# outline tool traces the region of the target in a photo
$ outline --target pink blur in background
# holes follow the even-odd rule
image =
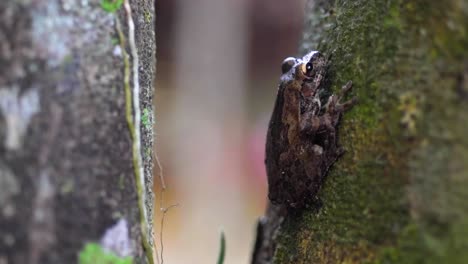
[[[285,1],[273,0],[157,0],[156,4],[157,64],[157,75],[155,91],[156,135],[155,147],[163,166],[167,189],[164,198],[164,206],[179,203],[179,207],[170,210],[165,217],[164,238],[164,263],[215,263],[219,249],[219,236],[221,228],[226,234],[226,264],[248,263],[254,241],[257,218],[263,214],[266,202],[267,188],[264,164],[264,145],[267,126],[275,98],[281,63],[285,57],[297,55],[297,49],[301,34],[304,0]],[[155,240],[159,241],[161,212],[155,209]],[[160,192],[159,174],[155,169],[155,192],[158,200]]]

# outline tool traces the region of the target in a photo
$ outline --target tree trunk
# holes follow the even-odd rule
[[[139,59],[138,76],[133,69],[136,59],[132,56],[131,33],[124,5],[113,6],[117,1],[52,1],[0,1],[0,263],[83,263],[101,263],[105,260],[115,263],[151,263],[152,169],[152,91],[155,68],[154,7],[152,1],[132,1],[131,7],[135,26],[135,44]],[[132,97],[126,97],[125,86],[131,92],[136,88],[131,79],[125,80],[126,73],[139,77],[136,82],[140,87],[138,107],[132,108]],[[137,108],[141,109],[141,127],[137,121]],[[122,35],[118,34],[117,21],[120,21]],[[141,142],[135,135],[138,129],[141,133]],[[144,177],[142,181],[136,180],[138,176]],[[137,129],[130,130],[132,123]]]
[[[260,253],[257,249],[253,263],[466,263],[468,259],[468,190],[468,32],[468,3],[461,0],[439,1],[365,1],[311,0],[307,2],[304,36],[300,53],[315,49],[332,56],[331,71],[334,90],[351,79],[354,84],[353,93],[359,97],[359,104],[345,116],[340,128],[340,141],[347,151],[331,170],[319,194],[320,207],[306,210],[295,216],[288,214],[266,244],[275,245],[270,254],[259,259]],[[266,230],[280,220],[281,216],[269,210],[264,221]]]

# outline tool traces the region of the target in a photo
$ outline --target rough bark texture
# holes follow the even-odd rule
[[[122,52],[118,52],[119,40],[115,26],[115,18],[119,17],[127,36],[126,17],[122,8],[114,14],[103,11],[99,1],[28,1],[8,1],[0,1],[0,263],[76,263],[79,253],[87,242],[99,242],[105,233],[120,219],[124,219],[128,224],[131,253],[136,263],[146,263],[142,247],[140,222],[132,161],[132,142],[125,117],[125,106]],[[149,193],[152,186],[152,161],[151,157],[152,137],[152,83],[155,67],[155,44],[153,19],[154,7],[152,1],[135,1],[132,6],[136,29],[136,40],[140,61],[140,107],[146,115],[142,121],[142,148],[145,172]],[[152,200],[148,199],[147,208],[152,210]]]
[[[308,210],[296,216],[288,215],[274,239],[277,244],[273,259],[273,263],[465,263],[468,259],[468,190],[468,49],[468,2],[461,0],[437,1],[387,1],[382,0],[366,1],[311,0],[307,2],[304,38],[301,48],[301,55],[312,48],[332,55],[333,89],[351,79],[354,84],[354,93],[361,101],[344,119],[340,129],[340,141],[348,152],[335,164],[319,194],[321,205],[317,210]]]

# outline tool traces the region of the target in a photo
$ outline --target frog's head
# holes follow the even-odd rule
[[[283,74],[286,74],[292,70],[296,80],[315,80],[317,76],[321,75],[322,76],[326,73],[327,61],[325,57],[321,53],[317,51],[311,51],[301,58],[287,57],[283,62],[281,68]]]
[[[306,77],[306,79],[313,80],[315,80],[319,75],[323,76],[326,72],[327,65],[327,61],[326,59],[320,52],[316,51],[311,51],[302,58],[302,62],[303,62],[301,66],[302,71]]]

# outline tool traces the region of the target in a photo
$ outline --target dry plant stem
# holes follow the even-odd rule
[[[145,186],[144,176],[144,172],[142,164],[141,147],[141,136],[140,129],[141,117],[141,113],[139,103],[140,102],[139,97],[140,92],[139,81],[139,74],[138,67],[139,63],[136,45],[135,42],[135,28],[130,7],[129,0],[124,0],[124,7],[127,14],[127,19],[129,31],[129,45],[132,58],[133,89],[132,92],[134,119],[135,133],[134,144],[139,173],[139,179],[141,187]],[[144,216],[147,217],[146,207],[143,207],[144,211]]]
[[[166,187],[164,178],[163,173],[163,169],[159,159],[159,157],[155,150],[154,152],[154,158],[156,161],[158,166],[160,179],[161,183],[161,186],[162,192],[165,191]],[[162,197],[161,199],[161,209],[162,207]]]
[[[124,63],[124,80],[125,100],[126,112],[125,114],[132,141],[133,162],[135,178],[135,182],[137,190],[138,203],[140,214],[140,222],[143,246],[145,250],[147,259],[150,264],[154,264],[154,255],[159,256],[154,252],[148,236],[148,220],[147,211],[145,205],[146,197],[144,188],[145,184],[144,179],[144,174],[142,164],[140,134],[140,124],[141,116],[139,105],[138,60],[138,56],[135,43],[134,30],[134,24],[132,19],[130,6],[127,0],[124,3],[125,10],[127,14],[129,33],[129,44],[132,55],[133,63],[132,62],[133,80],[133,90],[131,89],[130,82],[130,62],[125,47],[126,46],[125,39],[118,16],[116,18],[116,22]],[[133,112],[132,109],[132,98],[133,100]]]
[[[171,209],[178,206],[179,204],[170,205],[170,206],[166,208],[161,208],[162,214],[160,228],[160,242],[161,250],[160,254],[161,264],[165,263],[164,262],[163,255],[164,248],[163,243],[163,235],[164,221],[166,213]],[[161,196],[164,191],[164,188],[161,192]],[[161,202],[162,200],[162,195],[161,197]]]
[[[160,243],[161,249],[160,256],[158,256],[158,262],[159,264],[159,259],[161,260],[160,264],[164,264],[163,251],[164,251],[163,234],[164,222],[166,214],[169,210],[173,208],[178,206],[179,204],[170,205],[168,208],[164,207],[164,195],[166,188],[165,182],[164,180],[163,169],[158,156],[156,152],[154,152],[154,156],[159,168],[159,174],[161,183],[160,200],[160,210],[162,213],[160,225],[160,233],[159,231],[160,239]]]

